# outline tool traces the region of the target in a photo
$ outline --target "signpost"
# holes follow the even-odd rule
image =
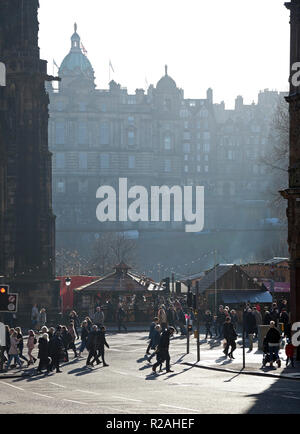
[[[199,298],[198,300],[199,292],[199,281],[196,281],[196,301],[197,319],[197,362],[201,361],[200,360],[200,322],[199,305]]]

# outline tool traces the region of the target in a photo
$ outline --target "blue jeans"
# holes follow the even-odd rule
[[[279,346],[270,346],[269,344],[270,361],[270,362],[274,362],[275,361],[279,358],[279,353],[278,355],[279,350]]]
[[[80,353],[83,352],[84,349],[86,348],[87,338],[86,338],[82,339],[82,340],[79,350]]]
[[[9,357],[6,368],[8,369],[10,365],[13,358],[14,358],[16,364],[17,363],[21,368],[22,364],[22,363],[19,357],[19,355],[9,355]]]

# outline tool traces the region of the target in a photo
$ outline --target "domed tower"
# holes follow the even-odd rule
[[[59,69],[59,76],[62,80],[61,81],[60,90],[63,90],[67,87],[73,86],[77,88],[82,86],[85,88],[89,87],[94,90],[95,86],[95,80],[94,71],[90,62],[86,55],[82,52],[81,45],[81,41],[80,37],[77,32],[77,25],[75,22],[74,27],[74,32],[71,38],[71,47],[70,51],[67,56],[63,60]]]
[[[181,95],[181,90],[177,88],[176,82],[168,75],[168,68],[165,64],[165,74],[158,82],[156,86],[155,93],[155,104],[157,108],[160,112],[165,114],[165,116],[169,117],[173,117],[175,113],[178,113],[180,106],[180,102],[182,94]]]

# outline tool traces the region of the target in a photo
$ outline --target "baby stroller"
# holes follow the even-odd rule
[[[264,338],[263,343],[263,362],[262,360],[263,367],[265,367],[267,363],[271,363],[270,353],[268,343],[266,339],[267,338]],[[281,362],[279,358],[278,356],[278,358],[276,361],[276,362],[279,368],[281,366]]]

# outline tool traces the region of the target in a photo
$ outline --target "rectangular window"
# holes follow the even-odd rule
[[[80,152],[79,155],[79,169],[87,169],[87,153],[85,152]]]
[[[61,145],[65,144],[65,123],[61,121],[55,123],[55,142],[57,145]]]
[[[65,193],[65,181],[62,179],[60,179],[57,183],[57,193]]]
[[[188,143],[184,143],[183,146],[183,152],[186,153],[190,153],[190,144]]]
[[[56,169],[64,169],[65,167],[65,154],[60,152],[59,152],[57,153],[56,154]]]
[[[110,163],[110,161],[109,154],[101,154],[100,159],[100,168],[103,169],[109,169]]]
[[[99,132],[100,140],[100,145],[109,145],[110,139],[110,126],[108,122],[104,121],[102,122],[100,122]]]
[[[185,165],[184,167],[184,171],[186,174],[189,170],[189,169],[188,165]]]
[[[128,168],[131,169],[135,169],[135,156],[129,156],[128,159]]]
[[[204,152],[208,152],[206,153],[210,152],[210,144],[208,143],[204,143],[203,148]]]
[[[166,137],[165,135],[164,142],[164,149],[167,150],[171,150],[171,137],[167,135]]]
[[[201,172],[201,166],[199,165],[197,165],[197,172]]]
[[[84,145],[88,143],[88,129],[86,123],[80,122],[78,128],[78,142],[80,145]]]
[[[171,170],[171,161],[169,160],[165,160],[164,163],[164,171],[166,172],[170,172]]]
[[[133,131],[128,131],[128,146],[134,146],[135,144],[135,132]]]

